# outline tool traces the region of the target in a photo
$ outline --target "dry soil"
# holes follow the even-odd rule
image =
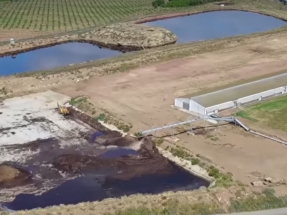
[[[173,103],[174,98],[209,88],[228,84],[240,80],[253,78],[274,73],[287,69],[286,54],[287,40],[285,34],[269,38],[263,41],[259,39],[251,44],[229,48],[179,59],[131,70],[128,72],[93,78],[87,81],[59,88],[56,91],[72,96],[87,95],[96,106],[105,109],[133,125],[134,131],[139,131],[181,120],[187,119],[188,115],[170,107]],[[235,178],[247,182],[255,179],[252,172],[261,172],[255,175],[265,175],[278,178],[287,178],[287,174],[284,167],[287,161],[285,154],[285,147],[273,142],[251,136],[237,129],[223,128],[219,130],[219,141],[208,142],[199,138],[194,139],[183,137],[182,141],[185,146],[193,151],[210,157],[215,163],[225,167],[229,171],[234,174]],[[267,132],[276,132],[271,130]],[[222,147],[225,143],[227,146]]]

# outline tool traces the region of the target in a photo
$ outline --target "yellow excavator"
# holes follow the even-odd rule
[[[64,106],[59,105],[59,103],[57,103],[59,113],[65,116],[65,115],[69,115],[70,114],[68,109]]]

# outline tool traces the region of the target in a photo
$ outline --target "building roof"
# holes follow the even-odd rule
[[[279,75],[263,79],[232,87],[205,94],[192,97],[191,98],[192,100],[205,107],[209,107],[215,105],[230,101],[233,101],[243,97],[269,90],[280,87],[285,86],[287,86],[287,73],[284,73]]]

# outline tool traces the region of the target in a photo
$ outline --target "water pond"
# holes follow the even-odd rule
[[[112,158],[110,159],[124,156],[134,155],[138,155],[138,152],[134,150],[126,148],[120,148],[119,146],[119,148],[108,150],[108,151],[104,153],[99,155],[102,158]]]
[[[39,49],[23,53],[16,55],[14,59],[12,56],[8,56],[0,58],[0,76],[2,76],[25,72],[32,71],[43,70],[47,70],[71,64],[75,64],[82,63],[88,61],[111,57],[116,56],[122,54],[121,52],[108,49],[100,48],[94,45],[87,43],[82,43],[75,42],[71,43],[67,43]]]
[[[171,165],[174,169],[172,173],[167,173],[147,174],[125,180],[121,179],[116,176],[108,176],[104,174],[88,174],[82,177],[66,181],[63,184],[40,195],[26,194],[20,194],[11,202],[6,202],[1,204],[1,209],[15,211],[22,210],[26,210],[38,208],[43,208],[56,205],[65,204],[76,204],[81,202],[100,201],[106,198],[116,197],[141,193],[144,194],[157,194],[166,191],[192,190],[197,189],[202,186],[208,186],[208,182],[194,176],[174,165]]]
[[[157,26],[165,28],[171,31],[177,35],[178,39],[177,43],[192,42],[203,40],[208,40],[226,37],[236,36],[240,35],[249,34],[257,32],[262,32],[270,30],[284,26],[287,22],[272,17],[255,13],[240,11],[215,11],[213,12],[209,12],[188,16],[178,17],[169,19],[161,20],[150,22],[145,23],[146,25],[153,26]]]
[[[208,40],[220,38],[261,32],[277,28],[286,25],[286,22],[272,17],[249,12],[237,11],[216,11],[187,16],[173,18],[144,23],[147,25],[163,27],[175,33],[178,37],[177,43],[192,42],[203,40]],[[2,76],[31,71],[46,70],[71,64],[76,64],[88,61],[116,56],[122,54],[121,52],[102,48],[86,43],[68,43],[40,49],[24,53],[18,54],[14,59],[11,56],[0,58],[0,76]]]

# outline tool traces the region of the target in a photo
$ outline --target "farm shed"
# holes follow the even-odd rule
[[[275,96],[280,95],[287,93],[287,73],[279,75],[243,84],[215,91],[200,95],[196,95],[191,97],[183,98],[176,98],[173,104],[177,107],[200,114],[205,115],[216,113],[220,111],[232,108],[235,108],[240,105],[244,105],[261,100]]]

